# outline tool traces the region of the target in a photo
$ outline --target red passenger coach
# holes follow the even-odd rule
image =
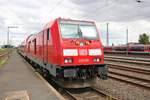
[[[25,53],[26,51],[26,58],[27,58],[37,64],[42,68],[43,72],[47,74],[48,73],[52,76],[57,78],[57,80],[62,79],[69,80],[67,79],[76,80],[80,80],[93,79],[97,77],[97,76],[103,79],[107,79],[107,68],[105,64],[104,63],[104,59],[103,48],[99,35],[98,31],[94,22],[90,21],[85,21],[66,19],[58,18],[53,21],[47,24],[42,31],[37,34],[29,36],[26,40]]]

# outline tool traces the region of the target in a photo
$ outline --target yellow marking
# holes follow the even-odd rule
[[[0,60],[0,66],[1,68],[3,64],[4,65],[8,59],[8,58],[7,56],[4,60]]]
[[[109,95],[108,97],[107,95],[106,100],[112,100],[112,99]]]

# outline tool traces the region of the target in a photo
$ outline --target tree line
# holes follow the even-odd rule
[[[144,44],[150,44],[150,40],[149,35],[148,35],[145,33],[144,33],[140,35],[138,41],[139,43]]]

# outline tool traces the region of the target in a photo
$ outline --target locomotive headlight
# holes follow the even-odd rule
[[[94,57],[93,62],[100,62],[100,58],[95,58]]]
[[[73,59],[71,58],[65,58],[64,61],[64,63],[73,63]]]
[[[68,63],[68,59],[66,59],[65,58],[64,63]]]
[[[80,46],[84,46],[84,43],[82,42],[81,41]]]
[[[97,62],[101,61],[99,60],[101,59],[97,58]]]
[[[72,63],[72,59],[68,59],[68,62],[71,63]]]
[[[75,44],[78,45],[81,43],[78,41],[76,41]]]
[[[102,53],[101,49],[89,49],[89,55],[92,56],[102,55]]]
[[[88,41],[86,41],[85,44],[88,45],[91,43]]]
[[[97,59],[95,58],[94,57],[93,62],[97,62]]]

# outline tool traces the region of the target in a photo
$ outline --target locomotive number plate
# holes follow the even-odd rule
[[[87,58],[83,58],[85,59],[79,59],[79,63],[89,62],[89,59]]]

